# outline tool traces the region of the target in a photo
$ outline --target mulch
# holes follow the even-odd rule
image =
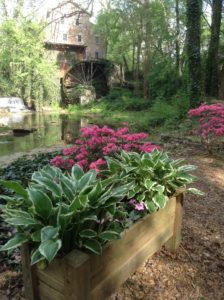
[[[142,267],[132,276],[123,285],[116,293],[110,297],[110,300],[177,300],[224,300],[224,159],[220,156],[207,156],[202,149],[184,145],[171,143],[164,146],[176,157],[185,157],[187,163],[194,164],[198,166],[196,173],[198,180],[195,186],[205,192],[205,196],[197,196],[190,194],[186,194],[184,203],[185,211],[183,222],[183,236],[182,243],[178,250],[175,254],[170,253],[166,250],[162,249],[152,257],[148,259]],[[22,278],[19,266],[20,259],[18,251],[8,261],[2,261],[0,265],[0,300],[15,300],[20,299],[23,293],[22,286]]]

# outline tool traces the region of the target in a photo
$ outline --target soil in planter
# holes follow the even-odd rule
[[[177,157],[186,157],[187,162],[200,166],[196,172],[199,177],[197,186],[207,194],[203,197],[198,197],[191,194],[187,195],[185,201],[185,213],[183,223],[183,243],[176,254],[172,254],[163,249],[151,258],[131,277],[126,282],[109,300],[134,300],[138,299],[147,300],[171,300],[175,299],[182,300],[223,300],[224,290],[224,221],[223,217],[224,213],[224,203],[223,199],[224,189],[224,160],[217,157],[206,156],[202,150],[194,147],[189,148],[185,145],[181,145],[167,145],[171,153]],[[0,300],[6,300],[19,299],[22,292],[20,273],[15,271],[17,265],[6,262],[0,265],[0,278],[4,278],[4,283],[2,286],[0,280]],[[177,149],[175,154],[173,148]],[[14,282],[15,274],[17,279]]]

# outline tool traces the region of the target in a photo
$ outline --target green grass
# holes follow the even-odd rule
[[[158,128],[163,128],[163,130],[170,130],[179,128],[184,131],[184,128],[179,125],[186,120],[186,115],[188,108],[188,103],[184,97],[176,97],[169,101],[162,99],[158,99],[153,102],[146,101],[142,98],[136,97],[130,90],[117,88],[111,90],[110,94],[88,106],[82,107],[78,105],[70,105],[68,108],[68,113],[86,116],[90,116],[95,115],[99,124],[112,123],[116,123],[121,124],[127,122],[132,130],[137,131],[141,130],[147,132],[155,131]]]

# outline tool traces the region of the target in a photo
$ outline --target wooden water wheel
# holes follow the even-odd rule
[[[107,94],[108,90],[108,74],[107,76],[108,69],[108,65],[107,61],[92,60],[90,61],[82,61],[78,62],[67,71],[62,81],[63,100],[64,104],[71,104],[77,102],[77,92],[80,86],[94,86],[96,91],[97,99]]]

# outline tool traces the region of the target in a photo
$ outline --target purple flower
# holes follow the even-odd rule
[[[140,203],[135,204],[135,210],[139,211],[143,211],[145,209],[145,205],[144,202],[140,202]]]
[[[145,207],[145,206],[144,202],[140,202],[140,203],[135,199],[131,199],[129,202],[130,205],[133,205],[135,210],[140,211],[144,211]]]
[[[131,199],[129,202],[129,204],[134,205],[138,204],[137,203],[136,199]]]

